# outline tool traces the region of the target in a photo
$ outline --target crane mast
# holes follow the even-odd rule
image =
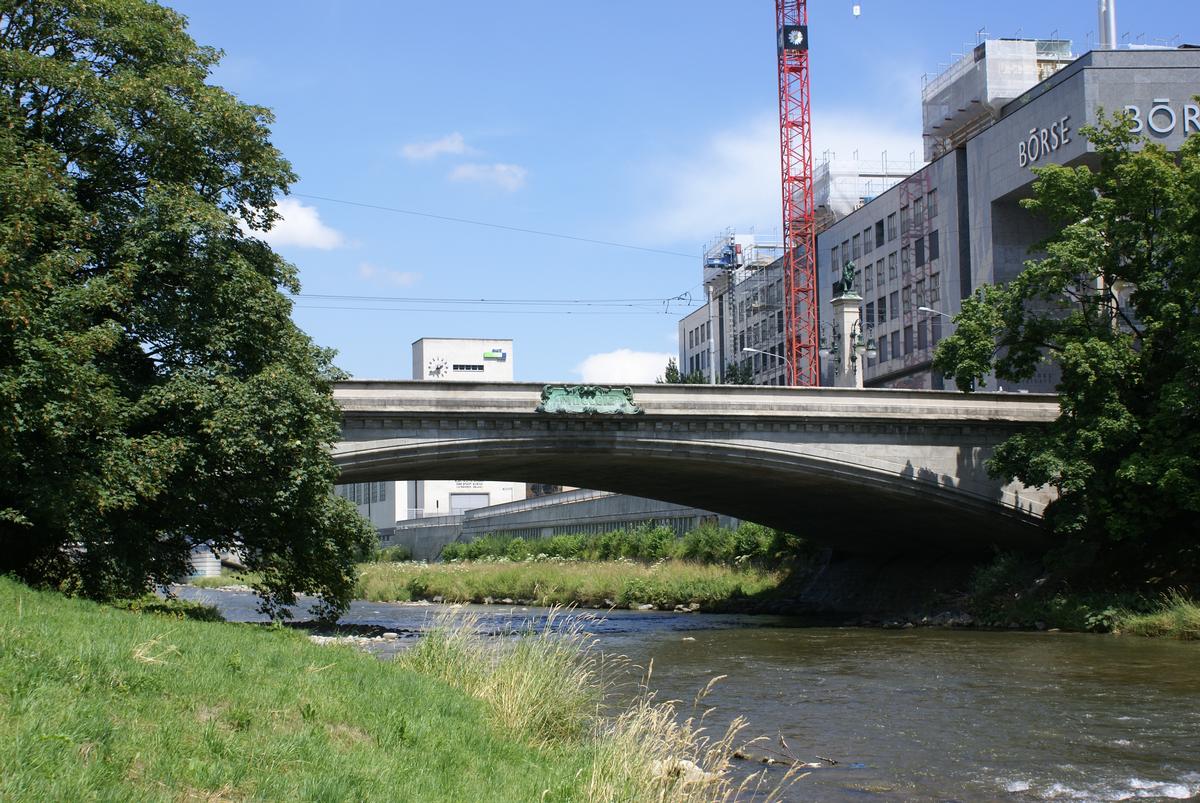
[[[784,243],[784,292],[785,350],[788,385],[813,386],[820,384],[818,356],[819,332],[815,240],[807,0],[776,0],[780,118],[781,175]]]

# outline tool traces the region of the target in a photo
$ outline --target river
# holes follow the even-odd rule
[[[833,758],[839,763],[817,769],[793,786],[787,799],[830,801],[978,800],[983,801],[1186,799],[1200,796],[1200,644],[1083,634],[924,629],[894,630],[816,627],[783,617],[612,611],[588,625],[603,651],[627,656],[643,666],[653,659],[651,685],[661,698],[691,699],[715,675],[726,675],[706,699],[717,710],[708,720],[718,729],[737,714],[748,719],[747,735],[782,736],[799,759]],[[355,602],[341,622],[383,626],[401,633],[401,639],[377,643],[384,655],[409,643],[448,606]],[[546,609],[464,605],[454,610],[477,614],[481,630],[496,633],[545,622]],[[212,602],[231,620],[256,620],[253,596],[237,591],[208,591],[184,587],[180,596]]]

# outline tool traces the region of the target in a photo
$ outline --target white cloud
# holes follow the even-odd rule
[[[278,200],[276,210],[281,216],[272,229],[264,233],[254,233],[274,247],[291,246],[324,250],[331,250],[345,245],[345,239],[341,233],[323,223],[316,208],[305,205],[296,199],[284,197]]]
[[[634,351],[629,349],[619,349],[611,352],[590,355],[575,368],[575,372],[582,375],[582,381],[586,383],[617,384],[630,384],[651,383],[664,374],[666,365],[669,359],[676,358],[676,354]]]
[[[524,186],[528,170],[518,165],[501,163],[489,164],[467,163],[457,166],[449,176],[451,180],[460,181],[467,181],[494,185],[507,191],[515,191]]]
[[[380,267],[368,262],[361,262],[358,267],[358,275],[364,280],[401,287],[411,286],[419,281],[422,277],[421,273],[402,271]]]
[[[651,240],[671,242],[685,240],[704,242],[729,226],[742,231],[777,232],[781,224],[779,138],[777,116],[767,113],[739,127],[715,133],[701,148],[644,173],[650,185],[642,195],[651,203],[643,212],[636,236]],[[838,110],[817,114],[813,122],[815,167],[826,151],[836,152],[838,159],[849,159],[856,150],[862,160],[879,161],[885,149],[891,161],[907,164],[910,152],[916,151],[919,161],[921,145],[919,129],[913,129],[856,111]]]
[[[427,160],[443,155],[462,155],[470,152],[461,133],[453,132],[443,137],[429,141],[408,143],[401,148],[401,152],[404,158],[411,160]]]

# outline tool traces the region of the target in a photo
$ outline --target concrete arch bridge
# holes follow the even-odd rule
[[[970,553],[991,548],[1034,546],[1045,537],[1041,518],[1053,491],[990,479],[984,465],[996,445],[1015,432],[1059,415],[1057,397],[1029,394],[751,386],[645,385],[630,388],[639,414],[537,412],[543,397],[543,384],[418,381],[346,381],[333,392],[343,411],[343,438],[333,449],[342,482],[467,478],[552,483],[624,493],[694,506],[789,530],[845,550],[898,552],[925,546]]]

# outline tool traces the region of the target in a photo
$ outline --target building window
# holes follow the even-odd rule
[[[873,248],[873,240],[871,228],[868,228],[863,231],[863,253],[864,255],[871,252]]]
[[[878,300],[878,313],[877,324],[884,324],[886,321],[886,296],[881,296]]]
[[[937,259],[939,256],[940,249],[939,240],[939,232],[935,230],[930,233],[928,240],[928,256],[930,261]]]
[[[911,354],[914,346],[914,334],[913,325],[904,326],[903,334],[904,340],[904,351],[905,355]]]
[[[480,372],[484,371],[484,365],[480,364],[452,364],[452,371],[471,372]]]
[[[925,293],[925,282],[923,279],[917,281],[915,287],[915,297],[914,302],[915,306],[923,306],[926,304]]]
[[[930,346],[936,346],[941,339],[942,327],[942,321],[941,316],[933,316],[930,320]]]
[[[879,354],[879,362],[886,362],[889,358],[888,341],[886,336],[880,336],[877,346]]]
[[[897,252],[892,252],[888,257],[888,279],[894,279],[897,277]]]
[[[839,249],[836,245],[831,248],[831,264],[830,262],[831,271],[836,274],[839,270]]]
[[[861,244],[860,235],[856,234],[852,236],[852,259],[859,259],[861,256]]]
[[[842,242],[841,249],[841,258],[842,262],[836,266],[836,267],[839,272],[843,264],[851,259],[850,242],[851,241],[847,240]]]
[[[884,220],[879,220],[875,225],[875,248],[883,247],[885,243],[885,237]]]
[[[901,299],[902,309],[906,311],[911,311],[912,306],[911,291],[911,287],[906,285],[902,288],[901,295]]]
[[[864,320],[869,324],[874,321],[875,311],[875,302],[867,302],[865,306],[865,316]]]
[[[890,306],[890,319],[895,321],[899,316],[899,291],[891,293],[889,298]]]
[[[925,351],[928,347],[928,339],[925,321],[922,319],[917,322],[917,347],[919,351]]]
[[[869,268],[865,273],[863,289],[866,291],[870,291],[873,290],[873,272]]]
[[[919,231],[922,229],[925,222],[925,201],[924,197],[918,197],[914,200],[913,207],[913,222]]]
[[[931,306],[940,300],[940,273],[932,273],[929,278],[928,294],[926,304]]]
[[[884,266],[884,259],[881,258],[876,264],[876,276],[878,284],[881,289],[884,284],[885,279]]]
[[[690,348],[694,347],[694,334],[695,334],[694,330],[689,330],[688,335],[688,347]]]
[[[902,353],[900,349],[900,332],[896,331],[891,333],[891,351],[893,358],[898,359]]]
[[[889,242],[895,240],[898,235],[897,228],[897,217],[896,213],[892,213],[887,216],[887,239]]]
[[[938,214],[937,189],[931,189],[927,196],[927,206],[930,219],[936,218]]]
[[[901,271],[902,275],[907,276],[911,273],[911,247],[906,245],[901,248],[900,255]]]
[[[908,206],[903,206],[900,211],[901,221],[901,235],[907,235],[909,232],[911,224],[910,217],[910,210]]]
[[[784,329],[784,315],[783,311],[778,311],[776,316],[777,324],[777,333],[783,333]]]
[[[926,252],[925,246],[926,242],[924,237],[916,239],[915,243],[916,255],[916,268],[924,267]]]

